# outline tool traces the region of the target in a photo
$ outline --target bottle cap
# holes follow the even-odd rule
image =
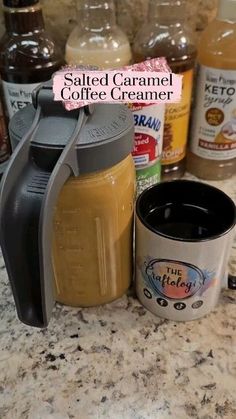
[[[3,4],[5,7],[14,8],[23,8],[32,6],[40,2],[38,1],[40,0],[3,0]]]
[[[219,20],[234,21],[236,21],[236,0],[219,0],[218,12],[217,17]]]

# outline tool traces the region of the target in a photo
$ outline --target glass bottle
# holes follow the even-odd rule
[[[63,63],[63,59],[59,50],[50,36],[45,30],[42,12],[39,0],[3,0],[3,8],[6,31],[0,41],[0,69],[7,112],[10,119],[18,110],[31,103],[31,93],[40,83],[49,80],[54,72],[58,70]]]
[[[183,76],[183,89],[181,102],[177,104],[168,104],[166,108],[163,151],[162,164],[162,179],[167,180],[181,177],[184,173],[187,142],[192,92],[193,76],[196,56],[197,54],[193,33],[186,21],[186,2],[183,0],[149,0],[149,8],[148,19],[138,33],[135,40],[133,49],[135,62],[139,62],[149,58],[166,57],[168,63],[172,71]]]
[[[131,60],[131,48],[127,37],[123,31],[116,25],[115,6],[113,0],[80,0],[78,3],[78,24],[69,36],[66,46],[66,62],[71,65],[90,65],[105,69],[110,68],[118,68],[130,64]]]
[[[199,43],[197,92],[193,114],[190,149],[188,156],[188,170],[195,175],[206,180],[217,180],[229,178],[236,173],[236,58],[235,54],[236,48],[236,0],[220,0],[216,19],[210,23],[202,35]]]

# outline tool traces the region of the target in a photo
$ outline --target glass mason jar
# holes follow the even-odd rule
[[[55,299],[67,305],[84,307],[98,305],[110,302],[122,296],[129,287],[132,279],[132,259],[133,219],[135,184],[135,173],[133,160],[131,154],[118,164],[106,170],[69,179],[61,191],[55,213],[54,222],[53,260],[55,279]]]

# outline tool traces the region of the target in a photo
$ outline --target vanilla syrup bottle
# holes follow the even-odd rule
[[[234,174],[236,174],[236,57],[235,53],[236,49],[236,0],[219,0],[218,14],[215,20],[211,22],[202,35],[200,40],[198,58],[198,70],[197,89],[192,121],[190,149],[188,156],[188,170],[195,175],[206,180],[217,180],[230,178]]]
[[[117,68],[131,64],[131,48],[127,37],[124,32],[120,29],[116,23],[114,0],[78,0],[78,24],[69,36],[66,46],[66,62],[71,65],[89,65],[98,67],[102,69]]]

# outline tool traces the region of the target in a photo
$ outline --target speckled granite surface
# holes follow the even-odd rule
[[[101,418],[112,419],[164,419],[168,418],[177,419],[193,418],[206,419],[236,419],[236,293],[225,291],[216,310],[207,317],[199,321],[178,324],[157,318],[145,310],[131,294],[105,307],[80,310],[57,305],[49,327],[43,331],[27,327],[17,320],[10,289],[2,259],[0,261],[0,419],[97,419]],[[214,183],[236,199],[236,178],[226,182]],[[232,254],[230,269],[236,271],[236,256]]]

